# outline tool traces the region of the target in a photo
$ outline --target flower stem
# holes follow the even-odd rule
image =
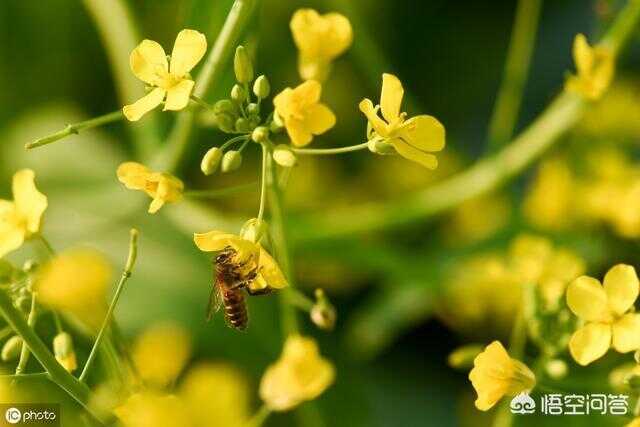
[[[262,405],[259,409],[257,413],[247,422],[246,427],[261,427],[271,413],[271,411],[266,405]]]
[[[529,71],[533,49],[535,42],[542,0],[519,0],[513,25],[510,44],[505,65],[503,79],[499,90],[490,124],[488,139],[489,147],[495,149],[507,142],[512,137],[518,116],[522,100],[523,90],[526,83]]]
[[[130,233],[130,239],[128,257],[121,277],[102,325],[83,370],[79,378],[79,382],[85,382],[89,371],[97,355],[101,343],[109,327],[114,311],[126,282],[131,275],[137,256],[137,244],[138,232],[136,229],[132,229]]]
[[[25,145],[25,149],[31,149],[49,144],[64,138],[72,134],[77,134],[81,131],[117,121],[122,120],[124,116],[121,110],[118,110],[113,112],[87,120],[73,124],[69,124],[63,129],[50,135],[38,139]]]
[[[257,219],[260,224],[263,219],[265,208],[266,200],[267,177],[269,158],[269,147],[265,144],[261,144],[262,152],[262,158],[261,181],[261,186],[259,208]]]
[[[345,147],[330,149],[303,149],[292,147],[291,149],[294,153],[298,154],[309,155],[329,155],[345,153],[357,151],[362,150],[368,148],[368,142],[359,144]]]
[[[29,360],[30,354],[29,348],[23,340],[19,361],[15,371],[15,375],[19,375],[23,374],[26,369],[27,364]],[[30,311],[27,320],[27,324],[32,330],[35,325],[37,313],[36,312],[36,293],[32,291],[31,298],[31,302]]]
[[[208,110],[213,110],[214,108],[213,106],[205,101],[201,98],[193,94],[190,97],[196,104]]]
[[[244,184],[236,186],[212,190],[192,190],[186,191],[182,194],[186,197],[197,198],[205,198],[210,199],[222,197],[239,193],[252,190],[256,187],[256,182],[251,182],[253,183]]]
[[[42,234],[37,234],[39,240],[45,248],[49,256],[51,256],[51,257],[55,255],[55,251],[52,246],[49,242]]]

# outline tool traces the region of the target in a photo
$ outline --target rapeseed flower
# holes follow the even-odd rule
[[[567,90],[578,93],[586,98],[590,100],[599,100],[608,88],[613,78],[615,70],[614,58],[612,52],[606,46],[597,46],[593,47],[588,44],[586,37],[582,34],[577,34],[574,40],[573,47],[573,55],[577,71],[577,75],[571,75],[568,79],[565,86]]]
[[[182,197],[182,193],[184,189],[184,185],[181,180],[170,174],[152,171],[142,164],[134,162],[125,162],[120,165],[117,170],[117,174],[119,181],[125,185],[127,189],[137,190],[141,190],[148,194],[153,200],[149,207],[148,212],[152,214],[157,212],[165,203],[178,202]]]

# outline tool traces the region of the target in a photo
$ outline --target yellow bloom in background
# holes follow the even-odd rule
[[[325,105],[320,102],[322,87],[317,80],[309,80],[292,89],[288,87],[274,97],[274,104],[277,115],[284,121],[285,127],[293,145],[301,147],[309,144],[312,140],[314,135],[319,135],[331,129],[336,124],[336,118],[333,112]]]
[[[318,346],[313,339],[294,335],[287,338],[280,359],[266,369],[260,384],[260,397],[272,411],[286,411],[291,409],[303,402],[317,398],[334,382],[335,372],[333,365],[319,354]]]
[[[515,396],[521,393],[530,391],[536,384],[535,374],[522,362],[511,358],[505,349],[499,341],[494,341],[486,347],[484,351],[477,356],[474,361],[474,367],[469,374],[469,378],[478,395],[475,405],[479,410],[486,411],[493,407],[503,396]]]
[[[577,34],[574,40],[573,47],[573,55],[577,71],[577,75],[573,75],[569,77],[565,85],[566,90],[578,93],[586,98],[590,100],[597,100],[605,93],[613,78],[615,71],[615,66],[613,54],[609,49],[603,46],[597,46],[593,47],[588,44],[586,37],[582,34]]]
[[[640,417],[639,417],[637,418],[636,418],[629,423],[624,426],[626,427],[640,427]]]
[[[173,395],[144,391],[144,392],[133,394],[121,405],[114,410],[117,417],[123,427],[194,427],[193,421],[185,404],[177,397]],[[210,392],[215,393],[215,389]]]
[[[639,282],[634,268],[628,265],[618,264],[610,269],[605,276],[603,285],[596,279],[586,276],[582,276],[573,281],[568,287],[566,296],[568,305],[572,312],[586,323],[572,335],[569,345],[570,352],[575,360],[582,365],[587,365],[605,355],[611,346],[619,352],[626,353],[640,348],[640,315],[631,311],[639,292]]]
[[[436,156],[429,153],[441,151],[445,145],[445,127],[435,118],[428,115],[421,115],[405,120],[406,114],[400,112],[404,90],[400,81],[395,75],[384,73],[383,78],[380,106],[374,107],[372,100],[366,99],[362,100],[359,105],[360,110],[365,114],[373,130],[372,134],[368,135],[369,139],[376,137],[393,146],[400,155],[410,160],[418,163],[430,169],[435,169],[438,164]],[[381,110],[382,118],[378,115],[378,110]]]
[[[141,378],[147,383],[159,387],[164,387],[172,383],[179,375],[185,366],[191,354],[191,338],[188,332],[178,325],[168,323],[155,325],[148,329],[140,336],[135,341],[132,348],[132,358]]]
[[[241,373],[231,366],[219,363],[202,363],[190,369],[181,383],[178,395],[185,403],[197,427],[214,427],[218,426],[233,427],[244,427],[250,417],[250,392],[248,383]]]
[[[123,107],[123,112],[126,118],[131,121],[137,121],[145,114],[159,105],[165,100],[164,111],[171,110],[181,110],[187,106],[195,83],[188,74],[202,58],[207,48],[207,44],[205,36],[197,31],[188,29],[184,29],[177,35],[169,63],[166,53],[160,44],[151,40],[143,40],[130,54],[130,67],[135,76],[152,87],[151,92],[134,103]]]
[[[13,201],[5,200],[0,200],[0,257],[20,247],[27,238],[39,231],[42,216],[48,205],[47,197],[38,191],[35,185],[35,173],[29,169],[24,169],[14,173],[12,184]]]
[[[167,173],[153,172],[143,165],[135,162],[125,162],[120,165],[117,170],[117,175],[120,182],[124,184],[126,188],[134,190],[141,190],[148,194],[153,200],[149,207],[148,212],[152,214],[157,212],[165,203],[178,202],[182,197],[182,193],[184,189],[184,185],[181,180]]]
[[[208,252],[220,251],[228,247],[236,251],[234,262],[240,264],[246,264],[245,268],[248,272],[256,267],[258,270],[258,275],[249,286],[252,291],[260,290],[269,287],[275,289],[279,289],[288,286],[288,282],[277,263],[269,253],[260,245],[237,235],[221,231],[213,231],[205,233],[194,233],[194,241],[196,245],[201,251]]]
[[[90,249],[72,249],[59,254],[44,266],[38,274],[35,284],[39,302],[49,307],[70,315],[96,331],[100,326],[106,313],[106,291],[112,276],[112,269],[106,258],[98,252]]]
[[[445,225],[444,230],[447,241],[454,244],[468,244],[480,241],[495,235],[495,233],[504,228],[508,221],[511,213],[511,207],[509,199],[501,194],[490,194],[468,200],[461,204],[453,211],[450,219]]]
[[[299,50],[298,70],[302,79],[323,81],[327,78],[330,71],[332,61],[350,47],[353,37],[352,27],[348,19],[343,15],[336,13],[330,13],[323,15],[312,9],[299,9],[294,13],[290,22],[290,26],[295,44]]]

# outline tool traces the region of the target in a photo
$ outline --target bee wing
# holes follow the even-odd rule
[[[207,321],[211,320],[215,312],[219,311],[222,306],[223,302],[219,286],[214,283],[211,291],[206,313]]]

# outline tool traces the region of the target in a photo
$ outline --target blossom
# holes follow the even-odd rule
[[[328,75],[333,60],[344,52],[352,44],[353,36],[351,24],[345,16],[337,13],[330,13],[323,15],[312,9],[298,9],[293,15],[290,22],[290,26],[295,44],[299,50],[298,69],[303,80],[315,80],[324,81]]]
[[[181,199],[184,186],[183,182],[179,179],[167,173],[153,172],[143,165],[135,162],[125,162],[120,165],[117,170],[117,174],[119,181],[123,183],[126,188],[134,190],[141,190],[147,193],[153,200],[149,207],[148,212],[152,214],[157,212],[165,203],[176,202]]]
[[[581,276],[569,284],[566,295],[567,303],[572,312],[587,323],[572,335],[569,344],[570,353],[577,362],[582,365],[587,365],[603,356],[612,347],[619,352],[626,353],[640,348],[640,314],[630,312],[639,293],[639,282],[634,268],[628,265],[618,264],[610,269],[605,275],[603,285],[596,279],[586,276]]]
[[[577,71],[577,75],[571,75],[567,80],[565,86],[567,90],[578,93],[586,98],[590,100],[598,100],[605,92],[612,81],[615,70],[614,58],[612,52],[607,48],[603,46],[597,46],[593,47],[588,44],[586,37],[582,34],[577,34],[574,40],[573,47],[573,55]]]
[[[368,136],[370,141],[377,139],[392,145],[401,156],[418,163],[430,169],[435,169],[438,164],[436,156],[429,153],[442,150],[445,145],[445,130],[443,125],[434,117],[427,115],[421,115],[405,120],[406,114],[400,112],[404,90],[400,81],[397,77],[391,74],[385,73],[383,77],[380,105],[375,107],[370,99],[364,99],[359,103],[359,108],[366,116],[372,129]],[[382,118],[378,115],[378,109],[381,110]]]
[[[133,361],[140,376],[146,383],[161,387],[167,386],[176,379],[186,364],[191,353],[191,339],[188,333],[182,328],[173,324],[158,324],[148,329],[140,336],[136,340],[133,346],[132,353]]]
[[[271,410],[278,411],[287,411],[305,401],[316,399],[321,394],[333,383],[335,375],[334,368],[331,363],[320,356],[316,342],[310,338],[294,335],[287,338],[282,354],[279,360],[267,368],[260,383],[260,397]]]
[[[170,394],[154,392],[147,390],[131,395],[123,404],[117,407],[114,411],[120,422],[123,427],[193,427],[191,416],[184,402],[176,396]]]
[[[20,247],[26,239],[39,231],[43,214],[47,207],[47,197],[38,191],[35,185],[35,173],[29,169],[23,169],[14,174],[12,183],[13,201],[5,200],[0,200],[0,257]]]
[[[321,84],[315,80],[309,80],[292,89],[288,87],[274,97],[274,104],[276,112],[283,121],[288,134],[294,146],[304,146],[309,144],[312,140],[314,135],[319,135],[331,129],[336,124],[336,118],[333,112],[325,105],[319,102],[322,88]]]
[[[228,247],[232,248],[236,252],[234,258],[234,262],[238,264],[244,264],[247,271],[257,268],[258,273],[256,277],[249,285],[250,291],[257,291],[262,290],[268,287],[278,289],[288,286],[287,281],[275,260],[261,245],[233,234],[215,230],[205,233],[194,233],[194,241],[196,245],[200,250],[205,252],[220,251]]]
[[[499,341],[494,341],[485,348],[474,360],[474,367],[469,374],[469,378],[478,395],[475,405],[479,410],[485,411],[491,409],[504,395],[513,396],[532,389],[536,383],[535,375],[525,364],[518,360],[511,358],[503,346]]]
[[[42,267],[36,278],[35,287],[38,294],[38,299],[42,304],[71,315],[82,321],[90,327],[96,329],[100,326],[106,313],[106,289],[111,280],[112,272],[110,265],[103,255],[93,250],[87,249],[72,249],[59,254]]]
[[[128,120],[137,121],[145,114],[156,107],[165,99],[165,104],[163,110],[180,110],[187,106],[195,83],[188,74],[201,59],[206,51],[207,45],[205,36],[197,31],[188,29],[184,29],[177,35],[171,56],[170,61],[161,45],[151,40],[143,40],[130,54],[130,67],[135,76],[152,87],[151,92],[134,103],[123,107],[123,113]]]

